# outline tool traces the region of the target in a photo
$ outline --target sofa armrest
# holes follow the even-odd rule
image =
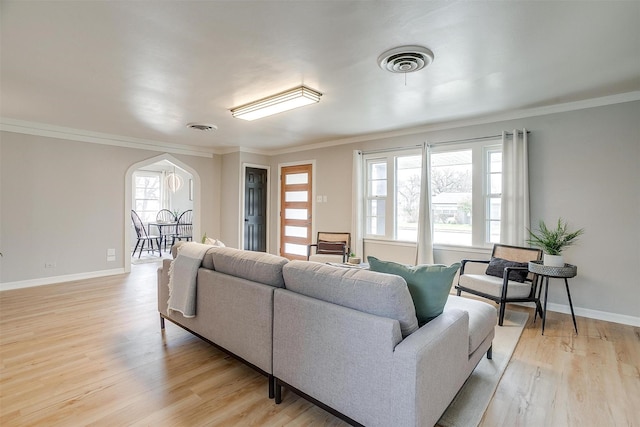
[[[395,381],[389,394],[395,398],[393,419],[400,421],[396,425],[427,426],[434,426],[466,380],[466,367],[468,363],[468,331],[469,319],[467,312],[451,308],[406,338],[396,346],[393,359],[393,377]]]

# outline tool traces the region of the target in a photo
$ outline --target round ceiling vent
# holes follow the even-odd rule
[[[197,123],[190,123],[186,125],[188,128],[200,131],[211,131],[216,130],[218,129],[216,125],[211,124]]]
[[[422,69],[429,65],[434,60],[434,55],[432,51],[424,47],[411,45],[413,46],[404,46],[391,49],[385,52],[378,57],[378,63],[381,68],[388,71],[396,73],[405,73],[414,72]]]

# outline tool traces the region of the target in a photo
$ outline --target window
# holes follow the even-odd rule
[[[389,153],[385,155],[373,155],[365,156],[366,183],[365,230],[366,237],[415,242],[417,238],[417,228],[419,212],[419,201],[421,174],[421,152],[414,150],[401,152]]]
[[[488,237],[488,242],[493,243],[500,243],[500,224],[501,206],[502,184],[502,152],[500,147],[496,148],[495,147],[486,149],[487,154],[485,158],[487,162],[486,173],[486,188],[489,190],[485,192],[486,219],[486,225],[485,232]]]
[[[500,241],[500,229],[502,150],[499,141],[491,140],[471,143],[432,147],[431,156],[431,178],[433,237],[433,244],[483,247]]]
[[[133,186],[134,184],[134,208],[144,224],[155,220],[157,212],[161,209],[161,174],[157,172],[139,171],[134,174]]]

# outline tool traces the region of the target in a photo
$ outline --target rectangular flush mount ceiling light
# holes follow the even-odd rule
[[[323,94],[303,86],[302,86],[238,107],[231,109],[233,117],[249,121],[276,114],[285,111],[311,104],[319,102],[320,98]]]

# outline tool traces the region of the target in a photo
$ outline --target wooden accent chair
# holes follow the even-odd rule
[[[307,246],[307,260],[319,262],[346,262],[348,256],[350,252],[351,240],[350,232],[318,232],[317,235],[316,243]],[[314,254],[312,254],[312,248],[315,248]]]
[[[542,309],[536,291],[538,281],[536,275],[528,271],[528,261],[542,260],[542,250],[538,249],[499,244],[495,244],[492,251],[491,260],[478,260],[462,259],[458,283],[456,287],[458,297],[463,291],[475,295],[492,300],[500,305],[498,324],[502,327],[506,304],[516,302],[534,302],[538,313],[542,316]]]

